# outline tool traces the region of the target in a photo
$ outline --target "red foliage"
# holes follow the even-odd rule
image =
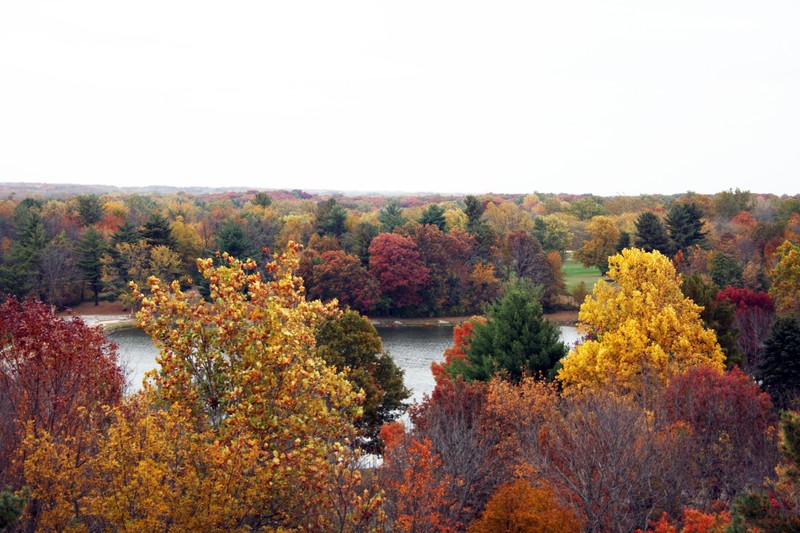
[[[20,302],[10,297],[0,305],[0,429],[0,486],[8,477],[14,452],[24,435],[24,424],[30,421],[35,435],[44,430],[58,441],[78,437],[102,405],[113,405],[120,401],[124,385],[124,377],[117,360],[116,346],[105,338],[100,328],[89,327],[80,318],[58,319],[50,306],[38,301]]]
[[[735,226],[741,231],[748,230],[752,231],[756,228],[758,224],[754,217],[750,213],[746,211],[742,211],[731,219],[731,223]]]
[[[469,262],[474,252],[476,244],[475,239],[465,232],[458,230],[448,233],[443,232],[437,227],[432,225],[416,226],[410,236],[416,244],[422,263],[430,270],[430,284],[426,292],[425,303],[434,309],[441,309],[459,304],[453,293],[459,293],[467,282],[471,269]]]
[[[753,308],[757,308],[767,312],[774,312],[774,303],[768,294],[764,292],[757,292],[747,289],[729,286],[719,292],[716,298],[717,302],[725,300],[729,301],[735,305],[738,311]]]
[[[313,284],[308,289],[309,296],[327,301],[336,298],[342,306],[348,306],[364,313],[371,308],[379,297],[379,290],[376,282],[358,258],[341,250],[333,250],[322,253],[311,267]]]
[[[690,444],[696,449],[693,455],[697,462],[697,475],[708,500],[724,500],[771,475],[777,462],[777,430],[778,420],[770,398],[749,376],[737,368],[723,374],[711,367],[696,367],[673,379],[663,394],[663,411],[668,423],[685,423],[691,430]]]
[[[430,396],[426,395],[423,401],[410,407],[408,412],[413,423],[418,432],[425,433],[431,429],[431,424],[442,419],[466,419],[470,420],[469,426],[477,425],[486,402],[487,392],[486,382],[475,381],[466,383],[460,375],[458,379],[448,379],[438,382]]]
[[[380,284],[382,292],[391,299],[398,308],[411,306],[419,304],[422,300],[420,292],[428,284],[430,276],[430,270],[422,264],[417,246],[411,238],[402,236],[397,234],[383,233],[374,238],[369,248],[370,260],[370,270]]]
[[[671,421],[682,421],[687,423],[698,433],[712,438],[721,431],[726,431],[731,438],[742,440],[739,444],[745,444],[745,441],[760,442],[764,440],[762,436],[777,425],[777,417],[774,411],[770,397],[747,375],[736,367],[728,372],[722,373],[710,367],[703,366],[692,368],[682,375],[674,378],[664,393],[664,404],[667,415]]]

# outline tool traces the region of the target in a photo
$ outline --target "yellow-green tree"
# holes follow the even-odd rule
[[[667,383],[671,377],[697,365],[708,365],[721,370],[724,366],[724,355],[712,330],[704,328],[699,315],[701,308],[680,292],[680,280],[670,260],[657,251],[645,252],[639,249],[628,249],[610,258],[608,275],[615,283],[598,282],[594,288],[593,295],[584,302],[579,313],[579,330],[587,336],[587,340],[569,353],[558,376],[565,386],[581,388],[598,384],[611,384],[626,392],[645,392],[648,385]]]
[[[590,237],[576,253],[576,257],[587,267],[592,266],[597,266],[604,275],[608,269],[608,259],[616,250],[616,246],[619,240],[620,233],[614,222],[610,217],[604,216],[594,216],[587,225],[586,230]]]
[[[787,240],[776,249],[775,256],[778,261],[774,268],[769,272],[772,283],[769,293],[776,305],[779,314],[800,314],[800,247]]]

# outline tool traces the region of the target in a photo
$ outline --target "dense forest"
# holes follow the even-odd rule
[[[800,353],[800,198],[757,194],[736,189],[709,195],[606,197],[552,194],[406,197],[319,195],[293,191],[43,194],[13,194],[0,202],[0,426],[0,527],[19,530],[336,531],[796,531],[800,526]],[[453,330],[453,345],[433,370],[437,388],[422,403],[409,406],[401,375],[366,316],[398,317],[475,315]],[[77,318],[58,318],[55,310],[100,299],[123,301],[159,348],[159,365],[138,392],[126,394],[123,371],[112,342]],[[583,342],[568,350],[544,312],[577,308]],[[565,263],[595,268],[603,281],[568,285]]]

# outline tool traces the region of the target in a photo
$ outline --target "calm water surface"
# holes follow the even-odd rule
[[[413,391],[412,401],[420,401],[424,394],[432,392],[435,384],[430,369],[431,362],[443,360],[443,351],[452,345],[452,327],[403,327],[401,328],[377,328],[385,348],[393,357],[400,368],[404,369],[406,386]],[[156,367],[155,359],[157,352],[150,338],[139,329],[129,329],[110,333],[109,337],[119,345],[119,355],[129,375],[129,381],[133,390],[138,389],[141,385],[144,373]],[[562,340],[571,347],[579,337],[575,327],[560,326]]]

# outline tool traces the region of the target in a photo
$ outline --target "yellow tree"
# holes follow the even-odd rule
[[[605,216],[594,216],[587,225],[586,230],[590,237],[576,253],[576,257],[582,262],[584,266],[597,266],[604,275],[608,268],[608,260],[609,256],[613,255],[620,237],[620,233],[612,218]]]
[[[244,262],[222,255],[224,266],[214,267],[211,259],[198,260],[198,268],[210,285],[210,302],[181,291],[178,282],[166,288],[157,278],[150,278],[150,296],[135,292],[143,300],[137,323],[152,337],[159,351],[159,370],[150,375],[151,401],[161,410],[186,412],[188,423],[181,417],[170,419],[156,412],[121,426],[121,432],[110,432],[112,439],[153,425],[165,436],[191,430],[195,453],[173,465],[176,452],[169,447],[160,452],[155,443],[130,459],[140,466],[130,469],[135,473],[145,467],[168,472],[154,479],[175,479],[165,485],[164,490],[177,490],[181,496],[158,523],[181,522],[188,529],[283,527],[325,530],[355,527],[378,517],[378,500],[373,493],[354,492],[360,484],[356,453],[350,446],[355,436],[354,419],[360,415],[361,395],[353,391],[348,381],[315,354],[315,330],[323,320],[339,315],[335,306],[305,300],[302,279],[294,275],[298,262],[298,247],[291,242],[284,254],[265,266],[270,278],[263,280],[253,261]],[[186,511],[194,506],[209,505],[208,493],[229,502],[201,521],[184,520],[170,509]],[[130,509],[132,505],[113,506],[114,502],[102,503],[103,508]],[[116,517],[115,525],[126,517]]]
[[[769,293],[776,305],[778,312],[784,314],[800,314],[800,247],[787,240],[776,249],[775,256],[778,262],[770,272],[772,283]]]
[[[670,260],[658,252],[645,252],[639,249],[627,249],[609,259],[609,276],[615,283],[598,282],[594,288],[593,295],[584,302],[579,313],[579,329],[588,339],[569,353],[563,361],[563,367],[557,376],[565,386],[581,388],[597,384],[612,384],[627,392],[646,392],[647,385],[662,384],[691,367],[706,364],[720,370],[724,369],[724,355],[712,330],[704,328],[699,315],[701,308],[680,292],[680,280]]]

